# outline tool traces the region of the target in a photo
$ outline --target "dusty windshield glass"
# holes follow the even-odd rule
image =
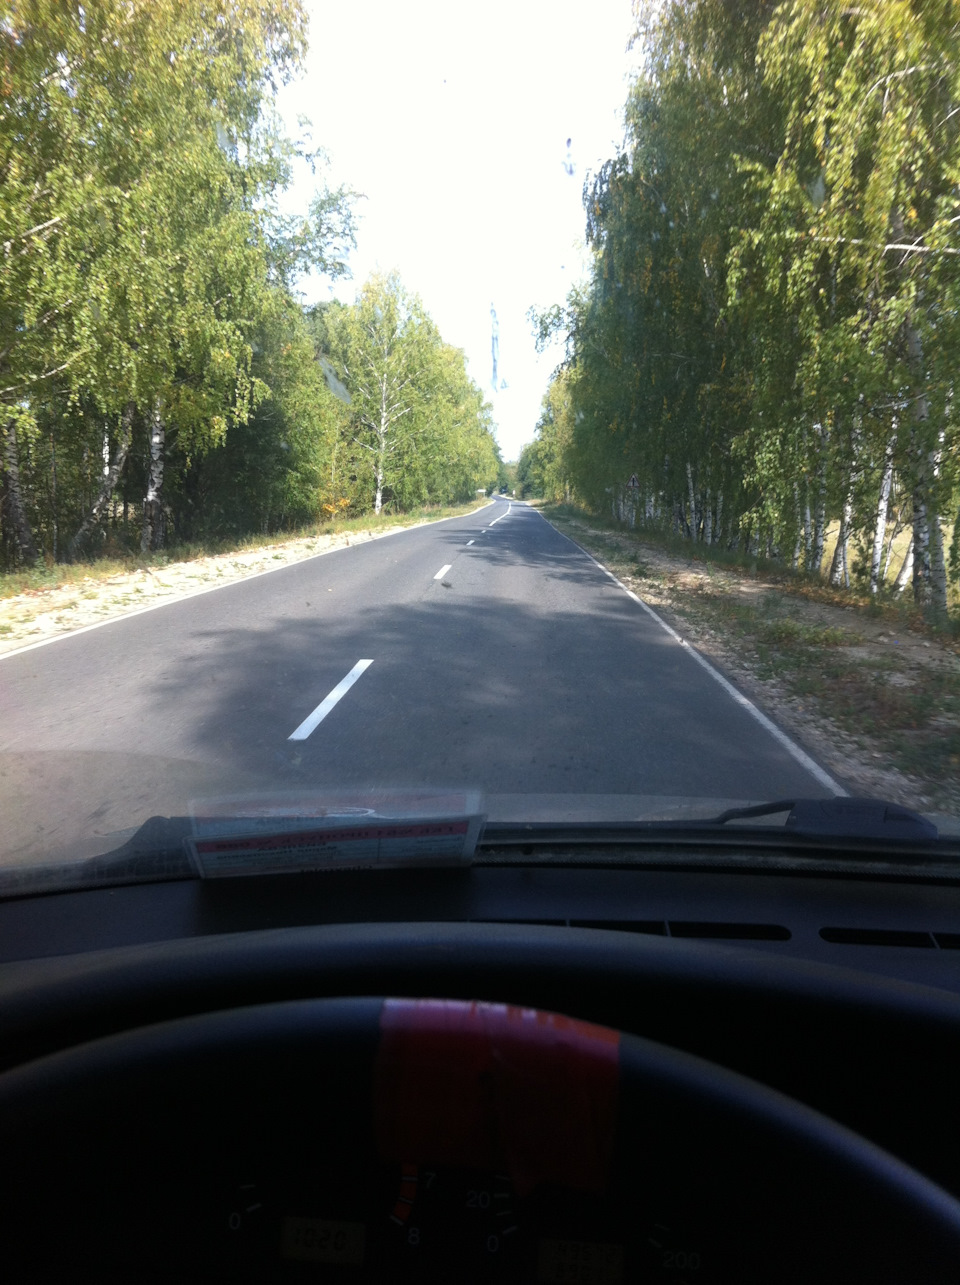
[[[862,794],[946,819],[960,814],[960,459],[954,391],[960,261],[960,34],[952,4],[722,3],[493,4],[468,12],[435,2],[334,8],[285,0],[99,0],[91,5],[9,1],[0,7],[0,593],[0,863],[9,868],[93,857],[122,848],[152,818],[204,818],[211,809],[309,814],[447,791],[494,820],[679,820],[775,800]]]

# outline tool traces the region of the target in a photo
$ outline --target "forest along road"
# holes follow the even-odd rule
[[[833,793],[838,786],[796,747],[743,704],[673,635],[592,560],[530,508],[501,498],[483,510],[288,565],[272,572],[0,658],[0,862],[79,858],[114,849],[150,815],[186,815],[191,798],[277,787],[297,790],[373,786],[477,786],[493,797],[490,815],[524,815],[523,796],[586,794],[753,800]]]

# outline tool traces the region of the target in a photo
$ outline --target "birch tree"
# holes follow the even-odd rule
[[[866,6],[796,0],[780,8],[761,41],[760,55],[767,80],[779,88],[789,111],[786,142],[775,172],[770,192],[817,192],[793,227],[792,262],[829,261],[833,282],[851,301],[846,310],[850,332],[862,347],[883,358],[883,366],[857,391],[875,404],[900,399],[909,420],[909,447],[899,455],[899,470],[912,494],[914,537],[913,587],[916,603],[933,616],[946,611],[946,586],[940,530],[945,399],[954,377],[951,361],[942,361],[955,324],[946,303],[957,291],[957,251],[955,241],[958,141],[956,118],[960,71],[960,37],[950,3],[916,5],[903,0]],[[887,428],[878,435],[874,469],[881,498],[885,489]],[[854,353],[833,368],[849,379],[856,373]],[[935,364],[926,353],[932,343],[940,356]]]
[[[838,535],[829,576],[845,584],[857,575],[878,594],[890,575],[911,584],[916,604],[932,618],[943,617],[948,599],[941,516],[960,512],[960,443],[953,404],[960,340],[960,27],[949,0],[896,0],[852,6],[841,0],[803,0],[739,6],[736,24],[722,0],[668,0],[636,11],[645,61],[627,102],[625,147],[584,186],[588,242],[595,253],[592,280],[561,309],[535,319],[544,335],[561,319],[569,334],[565,364],[572,396],[572,431],[562,450],[574,491],[588,503],[627,513],[617,500],[631,472],[639,478],[643,515],[688,536],[787,557],[811,574],[822,575],[827,527],[835,522]],[[911,529],[910,554],[899,569],[890,565],[894,537],[905,522]],[[546,457],[543,432],[536,451],[540,472]],[[960,576],[956,535],[949,565]]]
[[[364,284],[354,305],[330,307],[325,313],[323,343],[351,395],[351,444],[369,479],[371,508],[378,515],[388,498],[401,507],[463,491],[470,473],[473,487],[490,484],[498,471],[489,413],[478,390],[467,378],[462,353],[445,345],[418,297],[407,291],[396,274],[374,275]]]
[[[172,442],[185,462],[221,442],[229,425],[245,419],[266,390],[251,374],[251,332],[272,298],[308,266],[339,275],[353,235],[348,193],[321,190],[305,219],[280,215],[274,196],[289,180],[293,156],[317,160],[320,154],[280,136],[268,105],[275,86],[296,70],[304,47],[305,16],[297,0],[155,0],[146,6],[108,0],[87,7],[50,0],[15,0],[0,27],[0,71],[5,89],[0,112],[0,426],[3,439],[5,517],[24,563],[37,556],[30,519],[32,485],[23,486],[23,467],[35,444],[37,394],[54,380],[71,396],[94,402],[106,421],[121,425],[116,468],[103,481],[115,486],[127,457],[125,407],[132,403],[141,412],[128,422],[152,426],[142,448],[152,455],[145,503],[144,544],[152,547],[163,534],[162,472]],[[76,533],[84,538],[107,504],[107,495],[96,497]]]

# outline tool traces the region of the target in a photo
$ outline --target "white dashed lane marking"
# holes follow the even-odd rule
[[[305,740],[331,711],[367,668],[373,663],[373,659],[361,659],[287,739],[294,741]]]

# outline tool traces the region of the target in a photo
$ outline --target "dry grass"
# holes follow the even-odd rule
[[[180,547],[146,558],[102,559],[94,563],[56,566],[0,576],[0,653],[176,598],[355,542],[366,541],[386,532],[471,512],[488,501],[482,500],[461,506],[428,508],[398,517],[339,519],[292,537],[254,537],[224,549],[216,545]]]
[[[236,540],[213,540],[182,543],[151,554],[117,553],[74,563],[55,563],[50,559],[33,567],[0,573],[0,599],[82,584],[107,581],[118,575],[217,557],[285,547],[322,536],[377,532],[468,513],[489,501],[481,499],[461,506],[423,506],[407,514],[370,514],[315,523],[292,532],[248,535]]]

